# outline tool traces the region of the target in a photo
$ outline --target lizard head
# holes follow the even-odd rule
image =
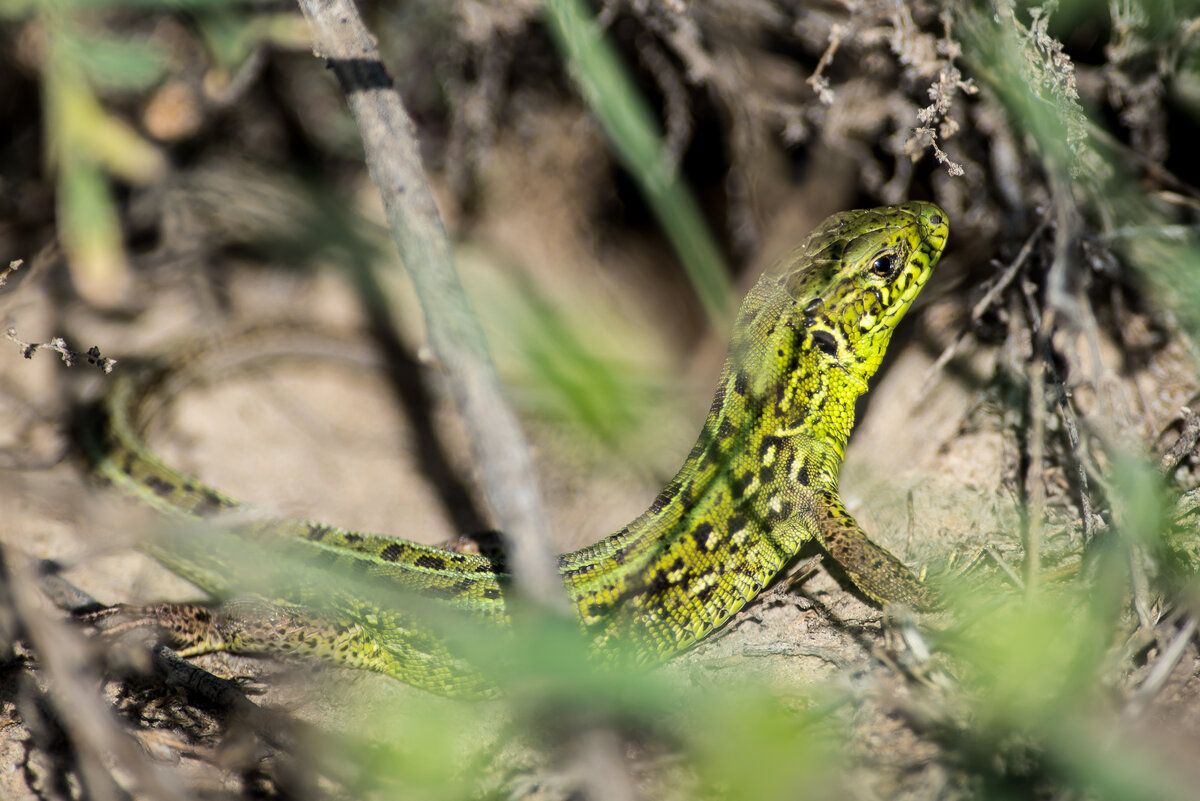
[[[876,372],[895,328],[927,280],[946,243],[948,232],[945,213],[933,203],[912,202],[897,206],[844,212],[830,217],[784,260],[781,268],[764,275],[744,301],[735,325],[732,349],[734,390],[772,402],[783,420],[785,430],[807,430],[809,434],[844,442],[853,423],[854,400],[867,389],[867,380]]]
[[[879,366],[893,331],[924,285],[943,250],[949,233],[945,213],[936,204],[912,201],[903,205],[845,212],[830,217],[808,237],[787,263],[794,268],[780,277],[781,286],[794,304],[789,324],[802,339],[799,346],[819,361],[828,360],[829,366],[839,367],[861,382],[863,387]]]

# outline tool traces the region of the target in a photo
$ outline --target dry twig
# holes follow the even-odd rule
[[[1154,665],[1149,674],[1130,699],[1122,711],[1122,717],[1128,720],[1139,716],[1153,699],[1161,692],[1171,674],[1182,658],[1187,647],[1197,631],[1198,617],[1194,613],[1188,615],[1185,621]]]
[[[91,690],[98,682],[92,655],[77,633],[70,630],[46,611],[43,600],[32,577],[38,572],[33,562],[9,550],[0,555],[0,585],[26,636],[36,652],[46,675],[49,700],[70,736],[81,779],[88,797],[102,801],[119,801],[130,790],[117,779],[118,774],[136,787],[138,797],[166,800],[182,797],[182,792],[165,772],[146,757],[117,723],[109,706]],[[109,769],[114,761],[119,771]]]
[[[22,267],[25,262],[21,259],[11,260],[7,267],[0,271],[0,287],[6,286],[8,277]]]
[[[1049,223],[1049,217],[1044,215],[1028,238],[1026,239],[1016,257],[1003,270],[981,299],[972,308],[968,326],[958,333],[954,339],[942,352],[927,370],[923,378],[921,392],[919,397],[924,398],[932,387],[932,379],[949,363],[968,334],[970,327],[977,324],[1015,279],[1027,262],[1033,251],[1034,246],[1044,233]]]
[[[107,374],[112,372],[117,363],[116,359],[104,357],[97,346],[93,346],[83,353],[70,349],[62,337],[55,337],[45,343],[30,343],[23,340],[18,336],[15,329],[10,327],[6,332],[6,337],[15,343],[21,348],[22,356],[27,359],[32,359],[37,350],[46,349],[59,353],[66,366],[71,367],[81,360],[100,369]]]
[[[1163,473],[1168,475],[1172,473],[1187,456],[1193,452],[1200,441],[1200,412],[1186,408],[1182,410],[1185,416],[1183,428],[1177,440],[1160,459],[1160,468]]]
[[[313,30],[315,50],[337,75],[360,133],[371,177],[381,195],[394,240],[411,277],[424,311],[430,346],[445,376],[447,388],[465,423],[485,495],[509,546],[518,590],[544,607],[566,613],[567,602],[548,541],[540,497],[532,478],[535,474],[529,449],[501,389],[479,324],[470,310],[456,272],[443,224],[423,169],[413,125],[355,5],[349,0],[301,0],[301,7]]]

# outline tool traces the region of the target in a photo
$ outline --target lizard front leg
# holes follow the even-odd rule
[[[931,610],[937,606],[935,597],[927,585],[923,584],[906,565],[888,551],[872,541],[847,510],[835,491],[823,490],[817,494],[815,505],[816,521],[814,534],[820,545],[838,562],[858,588],[871,599],[879,603],[902,603],[921,611]]]

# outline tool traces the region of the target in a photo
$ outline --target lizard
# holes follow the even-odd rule
[[[899,559],[871,540],[847,510],[838,493],[838,479],[859,396],[866,392],[896,327],[925,284],[944,249],[949,230],[944,210],[932,203],[916,201],[900,205],[843,212],[829,217],[748,292],[736,317],[729,351],[703,429],[681,468],[644,513],[609,537],[558,558],[559,571],[588,648],[599,659],[625,648],[646,664],[666,660],[706,637],[758,595],[809,541],[816,541],[867,598],[879,604],[900,603],[922,611],[936,606],[935,595]],[[207,521],[267,550],[281,549],[330,576],[328,581],[262,579],[262,592],[247,592],[235,561],[203,527],[143,545],[150,555],[218,600],[222,605],[171,604],[147,607],[186,657],[210,651],[308,655],[344,666],[375,670],[434,693],[459,696],[492,693],[492,683],[479,666],[464,658],[418,613],[367,588],[395,588],[435,605],[462,610],[488,624],[510,624],[507,569],[499,557],[446,550],[387,535],[361,533],[311,521],[244,516],[251,507],[167,465],[150,450],[140,434],[166,371],[137,372],[114,382],[82,429],[81,443],[92,468],[107,480],[180,521]]]

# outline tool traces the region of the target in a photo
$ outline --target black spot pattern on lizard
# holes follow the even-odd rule
[[[404,552],[404,547],[398,543],[391,543],[380,552],[379,556],[382,560],[390,562],[396,562]]]
[[[579,578],[588,576],[596,573],[599,568],[598,563],[590,563],[577,566],[565,571],[564,575],[571,578]],[[560,570],[566,566],[560,561]]]
[[[469,579],[461,579],[446,587],[449,597],[454,598],[461,597],[467,594],[474,585],[474,581]]]
[[[811,485],[811,476],[807,460],[803,460],[799,468],[796,472],[796,482],[798,485],[807,487]]]
[[[777,456],[784,442],[783,438],[772,435],[767,435],[762,438],[759,447],[759,459],[766,460],[769,452],[773,454],[772,459]]]
[[[306,523],[306,537],[309,541],[316,542],[320,542],[324,537],[328,535],[332,529],[330,526],[318,523]]]
[[[174,485],[156,475],[149,475],[144,480],[145,486],[152,490],[158,497],[167,498],[174,492]]]
[[[714,442],[711,446],[705,449],[701,454],[696,464],[699,470],[704,470],[716,464],[722,463],[726,456],[725,452],[718,443]]]
[[[738,500],[744,497],[748,489],[755,480],[755,476],[748,472],[732,480],[730,486],[731,495],[734,500]]]
[[[661,593],[667,590],[672,586],[672,582],[668,578],[667,573],[661,570],[657,570],[651,577],[646,586],[649,595],[653,596]]]
[[[619,565],[624,564],[635,549],[635,544],[631,543],[613,552],[610,557],[614,564]],[[624,527],[618,535],[622,536],[627,533],[629,527]]]
[[[779,408],[782,416],[782,408],[785,398],[790,394],[794,392],[793,386],[787,382],[780,382],[776,388],[775,393],[775,405]]]
[[[749,379],[745,372],[739,370],[735,376],[734,391],[739,395],[744,396],[746,395],[749,383]]]
[[[803,343],[804,339],[804,332],[789,325],[792,335],[792,339],[789,358],[785,366],[784,371],[784,375],[795,375],[799,369],[801,359],[804,353]],[[780,382],[785,385],[790,382]]]
[[[580,613],[584,619],[594,621],[604,616],[609,610],[608,606],[602,602],[598,601],[588,601],[581,606]]]
[[[654,513],[659,513],[676,498],[681,488],[681,483],[678,481],[672,481],[660,492],[651,505],[651,511]]]
[[[712,547],[708,545],[710,536],[713,531],[713,527],[711,523],[707,522],[702,522],[693,529],[692,537],[696,545],[697,550],[702,553],[708,553],[715,549],[716,545],[715,540]]]
[[[776,501],[774,509],[769,509],[765,519],[768,525],[775,525],[789,518],[793,511],[793,503],[789,500],[784,499]]]
[[[435,570],[446,570],[446,561],[439,556],[423,554],[414,561],[415,566]]]
[[[690,579],[690,571],[684,569],[685,563],[683,557],[677,557],[668,565],[661,565],[652,573],[644,584],[640,585],[636,582],[631,582],[613,603],[614,609],[622,606],[628,599],[640,597],[645,602],[670,591],[672,587],[681,585],[685,586]]]
[[[232,503],[222,497],[214,491],[207,488],[199,489],[200,495],[192,509],[193,514],[202,518],[210,516],[214,514],[223,508],[232,507]]]

